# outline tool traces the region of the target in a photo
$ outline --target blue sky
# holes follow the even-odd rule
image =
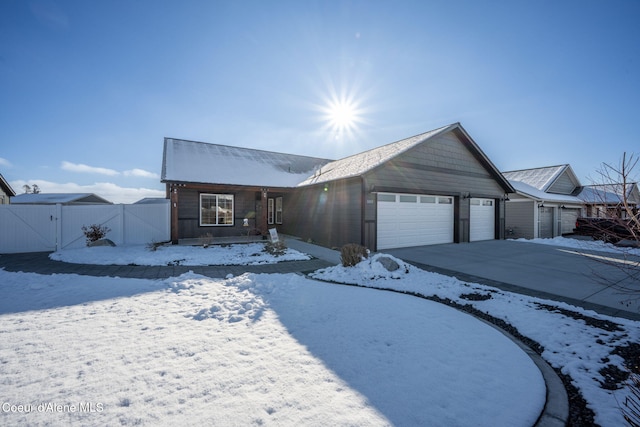
[[[640,146],[635,129],[640,118],[640,2],[636,0],[584,1],[246,1],[2,0],[0,10],[0,171],[19,194],[24,183],[38,184],[43,191],[93,191],[114,202],[129,202],[148,195],[162,196],[164,188],[159,179],[164,136],[336,159],[459,121],[501,171],[570,163],[585,185],[602,162],[616,163],[624,151],[638,153]],[[354,119],[351,125],[337,130],[326,113],[333,101],[350,105]]]

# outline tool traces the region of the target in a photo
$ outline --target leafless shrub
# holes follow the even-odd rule
[[[86,238],[87,245],[98,240],[103,239],[106,235],[111,229],[106,226],[102,226],[97,224],[93,224],[89,226],[83,226],[81,228]]]
[[[354,266],[360,262],[364,259],[368,258],[368,250],[364,246],[353,243],[344,245],[341,249],[341,262],[344,267],[349,267]]]

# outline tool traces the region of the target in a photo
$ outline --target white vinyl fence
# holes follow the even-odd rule
[[[81,228],[95,224],[108,227],[110,231],[105,236],[117,245],[137,245],[170,240],[170,208],[168,203],[146,204],[88,205],[83,206],[73,205],[0,205],[0,253],[10,253],[52,251],[69,248],[78,248],[86,245],[86,239]]]

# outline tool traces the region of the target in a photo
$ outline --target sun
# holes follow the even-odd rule
[[[333,96],[325,101],[325,105],[321,107],[323,114],[323,120],[327,129],[338,139],[353,137],[357,132],[362,121],[362,110],[357,102],[352,98],[344,96],[342,97]]]
[[[344,101],[332,102],[328,107],[328,117],[330,126],[336,130],[343,131],[354,127],[357,119],[356,114],[356,108],[352,103],[342,100]]]

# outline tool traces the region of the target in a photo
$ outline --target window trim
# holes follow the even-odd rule
[[[202,227],[233,227],[235,223],[235,198],[233,194],[217,193],[200,193],[199,198],[199,225]],[[218,223],[219,219],[216,208],[216,223],[211,224],[209,223],[203,223],[202,210],[203,195],[205,197],[215,197],[215,203],[217,208],[219,205],[219,197],[223,196],[223,197],[231,199],[231,223],[227,224],[222,224]]]
[[[274,224],[274,217],[275,219],[274,210],[274,198],[268,198],[267,201],[267,223],[270,225]]]

